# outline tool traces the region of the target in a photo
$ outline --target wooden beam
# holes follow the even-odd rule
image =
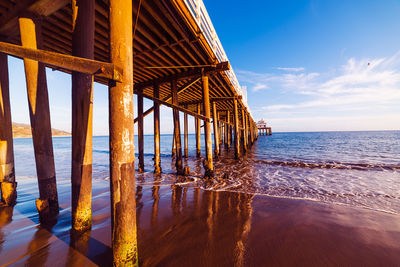
[[[233,101],[235,99],[240,99],[242,98],[234,97],[210,97],[210,102],[218,102],[229,101]],[[188,101],[184,102],[180,102],[179,105],[194,105],[203,103],[204,102],[200,99],[196,100]]]
[[[30,13],[39,16],[48,16],[71,2],[70,0],[21,0],[19,1],[15,1],[15,5],[12,9],[5,13],[1,16],[0,21],[0,34],[7,37],[11,37],[19,34],[13,29],[17,29],[18,25],[18,17],[22,14],[26,14]]]
[[[122,81],[122,71],[117,67],[113,64],[79,57],[67,55],[59,53],[47,51],[39,49],[34,49],[8,43],[0,42],[0,52],[1,52],[18,57],[38,61],[49,65],[68,70],[97,76],[120,82]]]
[[[138,88],[143,88],[143,89],[151,86],[156,83],[160,85],[176,80],[176,81],[184,79],[189,79],[193,77],[198,77],[202,75],[203,72],[206,75],[212,75],[212,74],[224,71],[231,69],[230,68],[229,62],[221,62],[216,65],[216,67],[207,67],[203,69],[194,69],[177,73],[152,80],[143,82],[135,84],[135,90],[140,89]]]
[[[166,106],[169,107],[177,109],[177,110],[188,114],[189,115],[190,115],[205,121],[210,121],[210,119],[200,114],[198,114],[190,110],[183,108],[180,106],[173,104],[167,102],[156,98],[145,94],[143,94],[143,96],[153,101]]]
[[[200,80],[200,77],[193,79],[189,81],[179,88],[178,93],[178,95],[182,93],[187,89],[189,88],[198,81]],[[143,114],[144,117],[148,115],[154,111],[154,106],[146,110]],[[161,100],[167,102],[168,102],[172,100],[172,95],[171,95]],[[138,118],[135,118],[134,122],[135,124],[138,120]],[[157,85],[159,89],[159,85],[157,83]],[[159,97],[156,98],[159,99]]]

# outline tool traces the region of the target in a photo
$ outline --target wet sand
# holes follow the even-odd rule
[[[159,184],[158,182],[142,181],[137,184],[136,192],[138,224],[139,259],[142,266],[348,266],[400,266],[400,216],[359,208],[302,200],[275,198],[239,193],[207,191],[198,188]],[[70,180],[58,180],[61,210],[57,220],[46,226],[39,226],[39,221],[34,202],[37,195],[36,179],[25,178],[18,181],[18,204],[13,208],[0,208],[0,265],[23,266],[69,266],[73,265],[88,266],[111,266],[111,239],[109,209],[109,181],[93,180],[93,223],[92,230],[82,235],[71,232]]]

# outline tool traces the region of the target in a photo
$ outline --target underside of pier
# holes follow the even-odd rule
[[[221,143],[228,147],[233,143],[236,157],[240,157],[257,138],[257,129],[247,104],[247,95],[239,85],[202,1],[178,0],[141,1],[119,0],[0,0],[0,88],[1,92],[0,149],[0,177],[3,205],[13,205],[16,197],[9,91],[7,54],[24,60],[30,116],[40,196],[35,202],[42,221],[50,214],[58,214],[58,205],[56,179],[51,134],[50,116],[45,67],[72,75],[72,168],[71,172],[72,194],[72,226],[75,231],[84,231],[91,227],[91,207],[93,82],[109,85],[110,177],[114,265],[137,262],[134,189],[135,185],[134,122],[139,124],[139,171],[143,171],[143,117],[154,112],[154,161],[155,173],[161,172],[159,144],[160,124],[159,105],[166,105],[174,110],[174,150],[177,174],[187,175],[190,171],[183,166],[182,157],[187,157],[187,115],[194,116],[196,124],[196,136],[198,156],[200,156],[200,121],[203,121],[206,150],[204,165],[206,178],[213,178],[213,155],[218,156]],[[185,113],[184,152],[182,154],[179,111]],[[133,113],[133,93],[138,95],[138,114],[136,118]],[[147,110],[143,110],[143,97],[153,101],[155,106]]]

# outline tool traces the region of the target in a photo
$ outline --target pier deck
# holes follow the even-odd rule
[[[93,105],[93,81],[109,86],[110,167],[114,261],[116,265],[136,261],[136,239],[134,187],[135,165],[133,124],[138,122],[139,171],[143,171],[143,117],[154,111],[155,173],[160,173],[159,128],[159,106],[164,105],[174,109],[174,150],[177,174],[187,174],[191,171],[183,167],[179,112],[185,113],[185,129],[187,129],[187,114],[196,118],[197,144],[200,144],[200,119],[204,122],[206,150],[204,165],[206,178],[213,178],[213,154],[218,156],[221,143],[228,147],[233,143],[236,157],[240,157],[257,138],[257,128],[248,106],[246,90],[240,86],[205,8],[202,0],[163,0],[157,1],[105,0],[0,0],[0,83],[2,108],[0,134],[1,148],[0,152],[2,201],[4,205],[14,205],[16,196],[8,77],[7,54],[24,59],[32,131],[40,196],[36,201],[41,220],[58,213],[57,187],[52,144],[48,92],[46,78],[45,67],[72,74],[72,226],[77,232],[91,228],[92,129]],[[147,111],[143,111],[143,97],[152,100],[155,105]],[[133,116],[133,93],[138,95],[138,117]],[[185,147],[187,152],[187,130],[185,130]],[[215,137],[213,151],[212,128]]]

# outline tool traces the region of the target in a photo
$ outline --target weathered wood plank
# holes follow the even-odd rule
[[[3,42],[0,42],[0,51],[7,54],[22,58],[34,60],[60,68],[72,71],[88,74],[94,75],[105,78],[120,82],[122,81],[122,71],[117,67],[113,64],[84,58],[67,55],[64,54],[37,49],[28,48],[17,45],[7,43]]]

